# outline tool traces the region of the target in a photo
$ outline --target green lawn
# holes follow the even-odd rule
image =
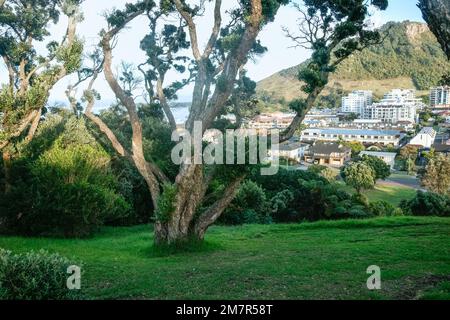
[[[366,194],[370,201],[378,201],[383,200],[388,202],[395,206],[399,205],[402,200],[408,200],[413,199],[417,192],[416,190],[409,188],[405,187],[391,186],[379,185],[373,190],[367,191]]]
[[[226,227],[215,227],[211,229],[203,246],[195,250],[169,255],[159,254],[152,248],[152,235],[150,226],[123,228],[106,228],[94,238],[86,240],[29,239],[17,237],[0,237],[0,247],[19,252],[44,248],[84,262],[82,284],[84,293],[90,298],[151,299],[376,299],[450,298],[450,219],[430,218],[396,217],[357,221],[320,222],[311,224]],[[382,271],[382,290],[376,292],[366,289],[366,268],[371,265],[378,265]]]
[[[395,206],[398,206],[402,200],[408,200],[413,199],[417,192],[417,190],[411,188],[399,186],[395,186],[383,185],[377,184],[374,190],[369,190],[363,193],[368,197],[369,201],[378,201],[383,200],[388,202]],[[353,188],[349,187],[342,183],[341,184],[343,189],[351,193],[355,192]]]

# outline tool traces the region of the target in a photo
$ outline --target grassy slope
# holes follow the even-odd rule
[[[27,239],[12,237],[0,237],[0,246],[17,252],[45,248],[83,261],[85,274],[83,280],[84,292],[94,298],[146,298],[171,299],[176,298],[199,299],[323,299],[371,299],[415,298],[426,290],[432,298],[450,298],[450,282],[442,277],[450,275],[450,219],[402,217],[355,221],[321,222],[313,224],[228,227],[215,227],[208,233],[206,245],[199,250],[171,255],[157,255],[151,245],[152,237],[149,226],[126,228],[106,228],[94,239],[84,240]],[[374,264],[381,266],[383,291],[371,292],[365,288],[367,267]]]

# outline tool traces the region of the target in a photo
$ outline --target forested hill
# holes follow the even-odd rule
[[[450,69],[450,65],[436,39],[425,24],[406,21],[401,23],[389,22],[381,28],[384,38],[383,43],[364,50],[353,55],[339,67],[323,97],[321,103],[331,107],[344,93],[359,89],[372,89],[376,96],[380,97],[387,91],[394,88],[415,88],[419,91],[419,95],[426,95],[430,87],[436,85],[443,74]],[[287,102],[299,96],[301,84],[296,78],[299,68],[306,65],[306,61],[299,65],[279,72],[259,82],[257,89],[259,97],[266,107],[279,108],[284,106]]]

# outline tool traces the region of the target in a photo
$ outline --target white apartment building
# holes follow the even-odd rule
[[[395,89],[385,95],[383,99],[378,103],[375,103],[365,109],[364,117],[365,119],[380,120],[384,123],[395,124],[400,123],[408,123],[412,124],[416,123],[417,115],[417,110],[421,107],[422,103],[421,99],[415,99],[415,90],[409,90]]]
[[[437,133],[433,128],[429,127],[425,127],[410,141],[409,145],[422,146],[420,147],[427,148],[431,148],[435,142],[437,134]]]
[[[361,115],[363,114],[366,107],[372,104],[373,96],[372,91],[358,90],[360,91],[354,91],[347,96],[342,98],[342,102],[341,113],[353,113]]]
[[[385,94],[383,100],[398,100],[402,101],[407,100],[411,101],[416,99],[416,91],[413,89],[393,89],[393,90]]]
[[[378,103],[376,103],[366,108],[366,111],[363,117],[367,119],[380,120],[384,123],[395,124],[402,122],[407,122],[412,124],[416,123],[417,106],[415,103],[397,102],[392,102],[385,101]]]
[[[301,141],[307,142],[322,141],[329,141],[333,142],[341,140],[351,142],[360,142],[367,145],[379,144],[387,146],[388,145],[398,146],[404,137],[404,134],[397,130],[371,130],[351,129],[329,128],[314,129],[310,128],[301,132]]]
[[[433,108],[450,108],[450,86],[439,86],[441,87],[436,87],[431,89],[430,96],[430,107]]]

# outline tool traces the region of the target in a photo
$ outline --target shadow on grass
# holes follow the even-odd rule
[[[365,219],[349,219],[330,221],[306,222],[298,224],[285,224],[276,226],[270,230],[270,233],[281,233],[289,231],[291,232],[304,230],[325,229],[371,229],[380,228],[389,229],[417,226],[424,226],[436,224],[442,225],[443,224],[450,224],[450,219],[446,218],[432,217],[425,219],[421,217],[405,216],[400,217],[381,217]]]
[[[144,253],[146,257],[157,258],[169,257],[178,256],[182,256],[200,253],[209,253],[226,249],[222,244],[212,241],[207,241],[191,240],[187,242],[181,242],[169,245],[157,245],[153,244],[150,248],[145,249],[143,253]]]

